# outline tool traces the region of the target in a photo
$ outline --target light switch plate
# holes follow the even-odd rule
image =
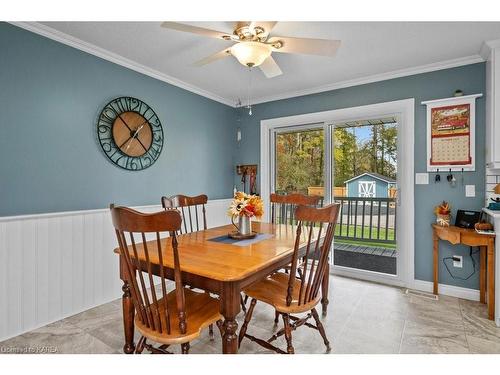
[[[415,184],[420,185],[424,185],[429,184],[429,174],[427,173],[416,173],[415,176]]]
[[[466,185],[465,188],[465,196],[468,197],[475,197],[475,185]]]

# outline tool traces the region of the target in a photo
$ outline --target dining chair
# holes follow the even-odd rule
[[[182,353],[187,354],[192,340],[200,336],[201,331],[213,323],[217,324],[222,333],[222,317],[219,311],[219,300],[206,293],[199,293],[184,287],[182,281],[177,237],[176,232],[181,228],[181,214],[176,210],[163,211],[149,214],[142,213],[129,208],[110,205],[111,215],[119,246],[120,253],[125,261],[128,282],[130,286],[131,296],[136,313],[135,318],[135,326],[141,335],[134,352],[140,354],[145,349],[153,353],[171,353],[166,350],[171,345],[181,345]],[[159,277],[153,275],[154,264],[166,264],[165,259],[173,260],[173,268],[161,267],[155,272]],[[174,286],[170,292],[168,290],[171,286],[166,277],[168,272],[173,273]],[[156,239],[156,246],[146,245],[146,237]],[[170,237],[161,240],[161,233],[169,233]],[[147,341],[149,340],[160,345],[156,347]],[[170,241],[171,247],[167,246]]]
[[[321,204],[323,197],[319,196],[306,195],[298,193],[281,194],[271,193],[270,197],[271,211],[271,224],[281,224],[294,225],[294,213],[296,208],[300,205],[316,207]],[[279,319],[279,315],[276,311],[274,323],[278,325]],[[282,269],[288,274],[290,267],[287,266]],[[247,303],[248,296],[245,296],[244,303]]]
[[[189,233],[207,229],[206,211],[205,207],[208,201],[208,196],[203,194],[197,196],[175,195],[167,198],[164,195],[161,199],[162,205],[164,209],[176,209],[180,211],[182,215],[182,223],[181,228],[178,232],[178,234]]]
[[[317,196],[305,195],[298,193],[286,194],[288,195],[272,193],[270,196],[271,210],[271,223],[276,224],[294,224],[294,212],[298,205],[311,206],[315,207],[319,205],[323,197]]]
[[[323,278],[327,269],[329,253],[339,212],[340,204],[335,203],[322,208],[299,206],[296,210],[294,216],[298,220],[294,250],[291,266],[291,271],[287,274],[278,272],[271,275],[265,279],[257,282],[244,289],[245,294],[252,299],[239,334],[239,345],[245,337],[268,349],[281,353],[293,354],[292,331],[303,325],[318,330],[329,353],[331,349],[326,334],[315,307],[320,301],[320,291]],[[283,319],[284,327],[266,341],[246,333],[257,301],[263,302],[273,306]],[[274,340],[285,334],[287,345],[287,352],[271,344]],[[290,314],[302,314],[307,313],[305,317],[299,318]],[[312,316],[317,325],[307,322]],[[305,254],[299,254],[300,249],[305,249]],[[306,246],[298,246],[305,242]],[[299,257],[303,260],[299,264]]]

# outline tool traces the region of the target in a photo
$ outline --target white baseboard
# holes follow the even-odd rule
[[[455,286],[444,284],[438,284],[438,290],[439,294],[449,296],[470,300],[475,301],[479,301],[480,297],[479,290]],[[410,288],[421,291],[428,292],[432,293],[433,289],[433,283],[428,281],[418,280],[414,280],[411,284]]]

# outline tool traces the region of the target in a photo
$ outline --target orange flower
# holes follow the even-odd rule
[[[228,216],[243,216],[254,217],[252,216],[261,217],[263,214],[263,202],[261,198],[255,195],[249,195],[243,192],[236,192],[233,200],[228,210]]]
[[[253,207],[253,213],[256,217],[260,217],[263,215],[264,211],[263,206],[263,202],[261,198],[255,195],[251,196],[250,196],[248,204]]]

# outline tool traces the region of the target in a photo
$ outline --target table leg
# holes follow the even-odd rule
[[[482,303],[486,303],[486,257],[487,249],[485,246],[481,246],[480,249],[480,271],[479,275],[480,285],[480,302]]]
[[[494,240],[490,239],[488,242],[487,251],[487,276],[488,306],[488,317],[491,321],[494,319],[495,305],[495,272],[494,267],[495,261]]]
[[[433,294],[437,295],[438,293],[438,263],[439,251],[438,236],[433,231]]]
[[[120,276],[123,282],[122,290],[123,292],[122,299],[123,319],[124,329],[125,343],[123,349],[124,353],[129,354],[133,354],[135,349],[134,336],[134,318],[135,312],[130,292],[130,288],[126,275],[127,271],[123,268],[127,266],[125,265],[125,261],[120,257]]]
[[[223,354],[236,354],[238,351],[238,338],[236,333],[238,328],[238,324],[236,321],[236,317],[240,310],[240,288],[233,283],[227,282],[223,286],[220,298],[221,299],[220,306],[220,312],[224,317],[223,330],[224,332],[222,342],[223,346],[222,348]]]
[[[329,288],[329,283],[330,267],[329,262],[326,266],[326,269],[325,274],[322,281],[322,287],[321,285],[322,291],[322,297],[321,301],[322,307],[322,312],[323,316],[327,316],[327,310],[329,302],[328,298]]]
[[[123,293],[122,299],[123,317],[124,328],[125,344],[123,348],[124,353],[128,354],[132,354],[135,350],[134,337],[134,309],[130,294],[129,283],[125,281],[122,287]]]

